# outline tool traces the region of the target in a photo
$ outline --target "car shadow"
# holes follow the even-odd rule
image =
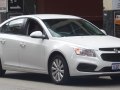
[[[25,73],[19,72],[21,73],[9,73],[5,74],[4,78],[9,78],[22,80],[31,81],[39,82],[50,83],[51,81],[48,75],[39,74],[35,73]]]
[[[120,81],[111,80],[109,77],[105,78],[107,77],[103,78],[105,77],[101,78],[95,78],[97,77],[93,78],[85,77],[87,78],[83,77],[85,78],[76,77],[78,78],[70,78],[69,82],[66,84],[64,85],[67,86],[80,86],[91,87],[95,86],[94,87],[100,86],[104,87],[102,86],[111,86],[112,85],[113,86],[120,85]],[[4,78],[16,79],[30,81],[39,82],[48,83],[52,83],[52,82],[49,77],[48,75],[39,74],[33,73],[7,73]]]
[[[92,87],[97,87],[102,86],[100,87],[112,86],[116,86],[120,85],[120,81],[117,81],[113,80],[109,77],[98,78],[94,77],[90,78],[91,77],[86,77],[82,78],[73,78],[71,79],[69,84],[66,85],[71,86],[79,86]]]

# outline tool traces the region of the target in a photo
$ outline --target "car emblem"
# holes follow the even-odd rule
[[[114,48],[116,49],[114,49],[115,53],[118,53],[118,49]]]

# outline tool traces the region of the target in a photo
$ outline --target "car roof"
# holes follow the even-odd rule
[[[76,19],[80,19],[80,17],[75,16],[71,15],[67,15],[59,14],[34,14],[30,15],[25,15],[17,16],[17,18],[22,17],[37,17],[41,19],[68,19],[66,18],[73,19],[71,18]],[[14,17],[13,16],[13,18],[14,18]],[[15,16],[15,18],[16,18],[16,17]]]
[[[25,17],[35,17],[41,19],[81,19],[81,18],[77,16],[70,15],[56,14],[33,14],[31,15],[22,15],[13,17],[7,20],[0,24],[1,27],[4,23],[5,23],[14,19]]]
[[[34,15],[40,18],[41,19],[64,19],[66,18],[73,19],[71,18],[75,19],[79,19],[80,17],[75,16],[71,15],[67,15],[57,14],[37,14],[39,15]]]

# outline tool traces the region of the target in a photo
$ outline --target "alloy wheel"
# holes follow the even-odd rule
[[[57,58],[53,61],[51,69],[52,76],[54,79],[55,80],[58,82],[61,81],[64,76],[64,66],[61,60],[59,59],[61,58]]]

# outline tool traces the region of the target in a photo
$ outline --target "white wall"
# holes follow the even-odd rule
[[[104,10],[120,10],[120,0],[103,0],[103,4]]]
[[[104,10],[112,10],[112,0],[103,0],[103,4]]]

